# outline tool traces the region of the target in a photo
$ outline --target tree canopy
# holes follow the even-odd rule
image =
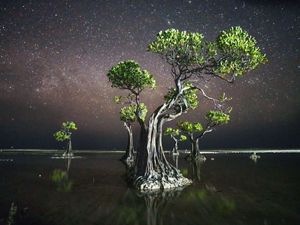
[[[201,132],[203,129],[203,127],[201,123],[197,122],[182,121],[178,123],[177,124],[178,128],[182,131],[188,133],[192,133]]]
[[[135,113],[137,109],[137,105],[135,104],[130,104],[126,106],[123,106],[120,110],[120,120],[126,122],[135,122],[136,118],[136,114]],[[139,117],[144,121],[148,110],[147,109],[146,105],[144,103],[140,103],[139,106],[139,110],[140,114]]]
[[[62,141],[69,140],[71,138],[72,130],[77,130],[77,126],[76,126],[75,122],[71,121],[65,121],[67,122],[63,122],[62,125],[61,129],[57,131],[53,134],[54,138],[58,141]]]
[[[221,32],[215,41],[204,41],[204,37],[201,33],[195,32],[180,31],[176,29],[169,29],[159,32],[156,37],[148,46],[148,51],[160,54],[166,61],[168,63],[173,66],[173,76],[175,73],[175,79],[179,78],[183,80],[187,79],[194,75],[210,75],[219,77],[228,81],[232,81],[236,76],[240,76],[250,70],[255,69],[258,65],[267,61],[266,55],[261,52],[254,37],[250,36],[247,32],[237,25]],[[227,75],[232,75],[231,79],[226,78]]]
[[[224,124],[228,123],[230,119],[230,115],[226,113],[216,110],[211,110],[206,114],[206,118],[210,124],[218,125],[223,124]]]
[[[199,54],[203,46],[203,35],[199,33],[195,32],[180,31],[176,29],[168,29],[164,31],[160,31],[157,35],[155,40],[148,45],[148,49],[149,51],[163,55],[165,55],[167,62],[171,64],[182,63],[188,64],[197,63],[201,63],[203,59],[200,54]]]
[[[138,63],[137,63],[133,60],[125,60],[127,61],[122,61],[112,67],[109,71],[107,75],[112,85],[112,87],[117,87],[117,88],[130,90],[131,92],[135,94],[139,94],[143,89],[147,87],[150,88],[154,88],[156,84],[156,82],[152,75],[146,70],[142,70]]]
[[[187,139],[188,138],[184,135],[180,134],[180,130],[177,128],[175,128],[167,127],[164,132],[164,135],[170,135],[170,136],[175,138],[180,141],[186,141]]]

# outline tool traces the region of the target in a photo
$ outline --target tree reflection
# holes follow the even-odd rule
[[[171,154],[172,158],[172,160],[175,164],[175,166],[178,170],[179,169],[178,165],[179,155],[177,154]]]
[[[164,212],[167,205],[169,201],[173,200],[180,196],[181,190],[164,191],[160,191],[149,193],[141,193],[131,189],[128,189],[119,205],[113,212],[114,218],[106,222],[106,224],[110,224],[119,225],[119,224],[126,225],[136,225],[140,224],[155,225],[164,224],[163,219]]]
[[[50,175],[50,180],[55,184],[57,191],[64,192],[70,192],[72,188],[73,184],[73,183],[69,178],[69,174],[71,163],[71,157],[70,157],[66,159],[66,170],[56,169],[53,170]]]
[[[213,186],[205,185],[204,184],[204,188],[198,188],[190,191],[186,193],[183,197],[183,201],[181,201],[181,206],[189,209],[189,218],[186,218],[187,224],[194,224],[201,221],[201,224],[226,224],[224,217],[230,215],[234,212],[236,208],[235,203],[232,199],[219,192],[217,192]]]
[[[134,225],[143,224],[147,225],[178,224],[182,224],[186,225],[191,224],[226,224],[227,219],[225,217],[232,215],[236,208],[235,202],[230,198],[219,192],[215,186],[211,184],[206,184],[200,181],[200,169],[204,162],[201,160],[195,160],[190,162],[190,176],[194,181],[193,185],[183,190],[181,189],[169,191],[160,191],[149,193],[141,193],[131,189],[127,190],[119,204],[111,213],[112,217],[108,217],[104,224],[123,225]],[[131,177],[127,175],[132,173],[132,167],[126,166],[127,170],[125,177]],[[173,161],[178,169],[178,156],[173,156]]]
[[[251,154],[249,158],[255,163],[257,163],[258,159],[260,159],[260,156],[255,153],[257,152],[253,152],[253,154]]]
[[[192,175],[191,173],[193,181],[194,182],[200,182],[201,178],[201,166],[206,162],[204,161],[203,160],[198,158],[199,159],[195,159],[190,162],[192,169]]]

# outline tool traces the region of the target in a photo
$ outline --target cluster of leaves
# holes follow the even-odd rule
[[[184,135],[180,134],[180,130],[177,128],[173,128],[169,127],[165,129],[164,134],[165,135],[170,135],[172,137],[176,138],[180,141],[186,141],[187,139],[188,138]]]
[[[229,122],[230,118],[230,115],[226,113],[216,110],[210,110],[206,115],[206,119],[211,123],[215,125],[225,124]]]
[[[112,84],[112,87],[115,87],[129,90],[137,94],[146,87],[153,88],[155,88],[156,84],[156,82],[152,75],[146,70],[142,70],[138,63],[132,60],[125,60],[127,61],[122,61],[112,67],[109,71],[107,75],[109,79],[109,80]]]
[[[175,63],[179,64],[186,63],[184,64],[203,63],[203,57],[200,53],[203,46],[203,35],[199,33],[195,32],[180,31],[176,29],[167,29],[167,30],[159,32],[156,37],[155,40],[148,45],[148,51],[160,54],[166,56],[168,63]]]
[[[169,29],[159,32],[154,40],[148,46],[148,50],[160,54],[165,58],[167,62],[173,65],[182,65],[187,67],[192,65],[200,68],[207,68],[206,66],[213,68],[211,72],[224,76],[228,74],[233,74],[237,76],[243,75],[244,73],[257,67],[258,65],[267,61],[265,53],[263,54],[257,44],[256,40],[240,27],[236,26],[223,31],[222,31],[214,41],[204,41],[202,33],[194,32],[181,31],[174,29]]]
[[[139,116],[139,118],[143,120],[144,121],[148,111],[146,106],[144,103],[140,103],[137,107],[137,104],[131,104],[127,106],[122,107],[120,110],[120,120],[126,122],[134,122],[136,119],[136,112],[138,112]]]
[[[222,57],[217,66],[214,72],[221,74],[233,74],[237,76],[243,75],[244,73],[257,67],[258,65],[267,61],[266,57],[256,45],[257,43],[254,37],[251,36],[239,26],[237,26],[221,32],[216,41],[216,45]]]
[[[194,88],[192,84],[189,82],[185,82],[183,83],[183,87],[185,90],[183,91],[183,95],[178,99],[177,104],[182,106],[186,109],[195,109],[198,105],[198,98],[197,94],[198,90]],[[169,101],[169,100],[173,99],[176,94],[176,89],[174,88],[170,88],[167,93],[164,97],[165,101]]]
[[[54,138],[58,141],[62,141],[69,140],[71,137],[72,132],[70,131],[74,130],[78,130],[77,129],[75,122],[71,121],[65,121],[67,122],[63,122],[62,125],[61,129],[58,131],[57,131],[53,134]]]
[[[182,131],[188,133],[193,133],[200,132],[204,129],[203,128],[202,124],[198,122],[194,122],[193,124],[193,122],[185,121],[179,121],[181,122],[177,123],[177,127]]]

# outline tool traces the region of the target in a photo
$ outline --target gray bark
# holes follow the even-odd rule
[[[165,121],[170,121],[177,117],[177,116],[181,115],[182,111],[174,115],[169,114],[170,109],[175,105],[178,99],[182,93],[181,85],[179,81],[177,86],[178,94],[169,101],[165,103],[155,110],[149,119],[147,130],[146,130],[141,127],[141,141],[139,150],[137,156],[137,170],[136,174],[137,176],[134,184],[138,189],[146,191],[157,189],[171,188],[175,188],[187,185],[191,183],[191,181],[183,177],[179,171],[167,161],[163,151],[162,144],[162,128]]]
[[[73,155],[72,144],[71,137],[68,141],[67,149],[66,150],[63,155],[65,157],[72,157]]]
[[[174,141],[174,146],[172,150],[172,154],[179,154],[178,149],[178,141],[176,137],[172,136],[172,138]]]
[[[125,153],[122,157],[121,160],[125,162],[127,164],[132,166],[134,161],[134,152],[133,135],[132,128],[130,124],[131,123],[124,122],[124,125],[127,131],[128,137],[127,143],[127,147]]]
[[[201,173],[200,175],[201,170],[201,166],[204,162],[204,161],[200,159],[196,159],[191,162],[192,164],[192,170],[193,174],[192,172],[193,181],[197,181],[199,182],[201,178]]]
[[[191,158],[194,159],[200,154],[199,145],[199,139],[194,139],[193,134],[191,136],[191,148],[192,146],[191,153]]]

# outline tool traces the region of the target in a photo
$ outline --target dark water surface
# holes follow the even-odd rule
[[[125,167],[119,160],[120,154],[97,154],[81,155],[85,158],[69,161],[61,159],[51,159],[51,155],[40,155],[0,154],[0,224],[7,224],[10,209],[13,202],[16,207],[16,213],[11,212],[12,223],[20,225],[68,225],[77,224],[81,225],[100,224],[167,225],[194,225],[198,224],[205,225],[277,225],[281,224],[292,225],[300,224],[300,154],[262,154],[260,159],[256,163],[249,159],[249,154],[208,155],[205,163],[192,164],[180,158],[179,167],[185,175],[194,180],[193,185],[181,191],[147,194],[140,194],[129,188],[126,182]],[[13,161],[7,161],[3,159],[13,159]]]

